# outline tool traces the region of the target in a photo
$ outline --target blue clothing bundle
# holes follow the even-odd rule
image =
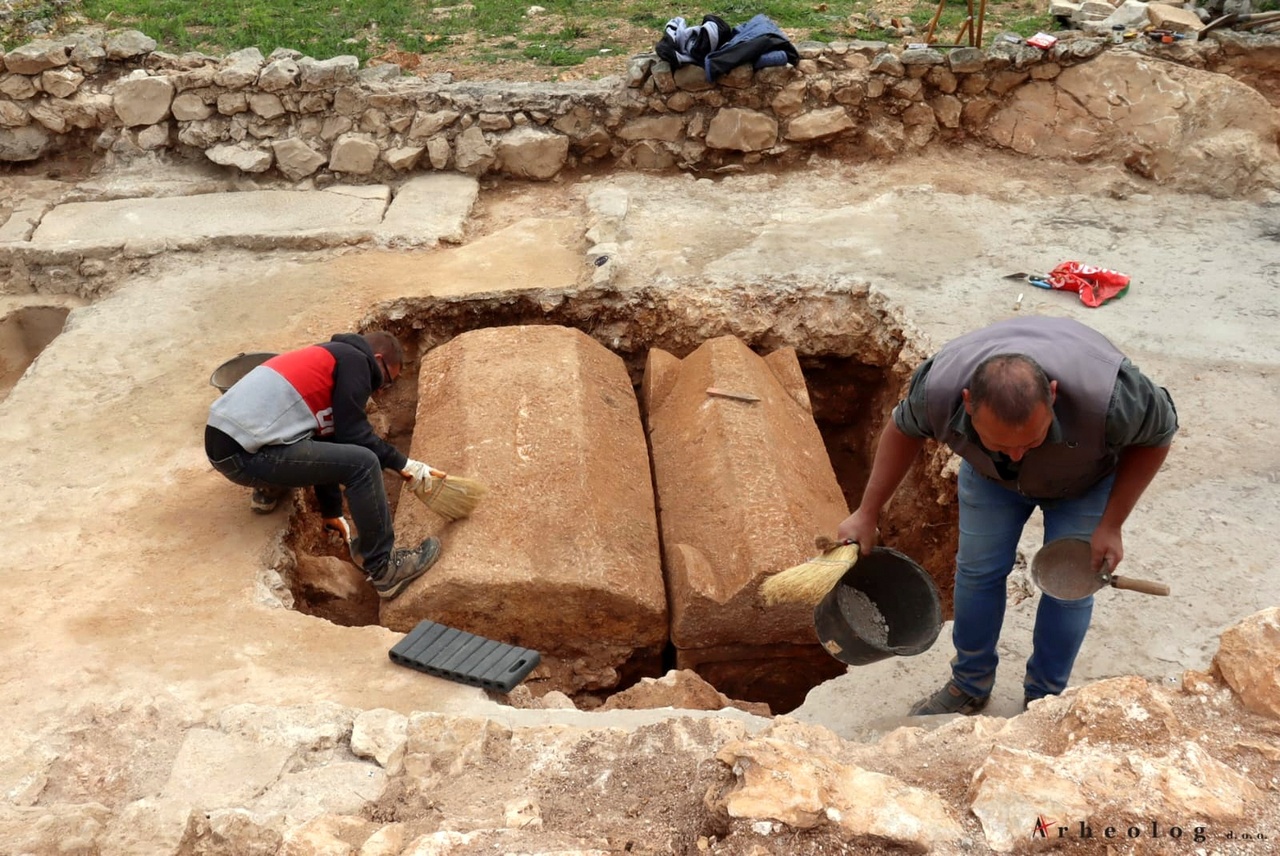
[[[674,18],[666,25],[663,38],[655,47],[658,55],[674,67],[689,64],[702,64],[709,83],[739,65],[750,63],[755,69],[799,63],[798,51],[776,24],[764,14],[758,14],[740,27],[730,28],[720,19],[712,15],[705,16],[702,25],[689,28],[683,18]]]

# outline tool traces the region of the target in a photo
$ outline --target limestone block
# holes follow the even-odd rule
[[[463,240],[468,218],[478,198],[479,184],[475,178],[453,173],[417,176],[406,181],[397,191],[383,218],[382,225],[384,232],[402,241],[416,245],[434,245],[438,242],[459,243]]]
[[[186,122],[180,127],[178,137],[183,144],[199,148],[206,148],[223,142],[227,137],[230,127],[230,121],[227,117],[219,116],[213,116],[204,120]]]
[[[156,124],[170,115],[170,106],[174,98],[175,90],[173,84],[165,78],[148,76],[136,76],[123,79],[117,82],[113,95],[113,106],[117,116],[126,127]]]
[[[426,145],[429,162],[434,170],[445,170],[449,165],[452,152],[448,139],[442,136],[437,136],[429,139]]]
[[[242,808],[232,808],[209,811],[197,811],[192,814],[177,853],[201,853],[210,852],[244,854],[248,856],[266,856],[279,853],[282,841],[278,818],[253,813]]]
[[[1104,20],[1116,12],[1116,6],[1106,0],[1085,0],[1081,3],[1080,14],[1083,20],[1087,21],[1094,20]]]
[[[162,798],[184,800],[202,810],[231,807],[244,804],[277,780],[292,755],[291,748],[266,746],[250,739],[209,729],[196,728],[187,732],[161,793]]]
[[[35,75],[49,69],[65,66],[70,60],[71,45],[62,41],[36,40],[12,50],[4,55],[4,66],[8,71],[19,74]]]
[[[961,101],[953,95],[946,94],[937,96],[929,102],[934,112],[938,124],[946,128],[952,129],[960,127],[961,116],[963,105]]]
[[[465,174],[478,176],[487,172],[496,161],[496,154],[485,138],[482,130],[476,126],[472,126],[457,136],[454,146],[454,162],[457,169]]]
[[[310,92],[335,89],[341,86],[355,83],[360,62],[356,56],[343,55],[324,60],[316,60],[309,57],[304,57],[297,61],[299,76],[298,87],[305,92]]]
[[[1122,25],[1132,29],[1139,29],[1150,23],[1150,11],[1151,5],[1141,0],[1126,0],[1103,19],[1103,25],[1107,30],[1116,25]],[[1093,0],[1086,0],[1084,7],[1086,11]]]
[[[560,172],[567,160],[569,145],[568,137],[553,131],[533,126],[522,126],[499,136],[496,143],[497,166],[501,171],[518,178],[541,180],[551,179]]]
[[[37,102],[29,111],[30,118],[55,134],[61,134],[65,132],[68,126],[62,115],[51,106],[51,102]]]
[[[1081,3],[1072,2],[1072,0],[1050,0],[1049,11],[1049,15],[1056,18],[1058,17],[1073,21],[1075,17],[1081,10]]]
[[[901,63],[905,66],[936,66],[943,65],[948,59],[939,51],[931,48],[917,49],[905,49],[900,56]]]
[[[405,715],[386,709],[375,709],[361,712],[354,720],[350,744],[353,754],[360,758],[373,759],[394,776],[402,766],[407,738],[408,719]]]
[[[805,80],[799,80],[788,84],[780,89],[770,102],[770,106],[774,113],[784,118],[796,115],[804,109],[805,96],[808,86]]]
[[[224,710],[219,717],[219,727],[227,733],[243,737],[266,746],[280,746],[295,752],[311,753],[337,748],[349,739],[357,711],[332,702],[318,702],[313,704],[286,707],[250,704],[235,705]]]
[[[681,90],[694,92],[708,90],[714,88],[715,84],[707,81],[705,70],[697,64],[689,64],[677,68],[672,75],[675,87]]]
[[[765,150],[776,144],[778,136],[777,120],[765,113],[741,108],[726,108],[718,111],[710,122],[705,140],[707,147],[748,152]]]
[[[219,65],[213,79],[216,85],[229,89],[240,89],[255,83],[263,67],[264,57],[257,47],[251,47],[228,54]]]
[[[286,111],[282,101],[279,97],[271,93],[254,93],[249,95],[247,103],[250,110],[264,119],[273,119],[283,115]]]
[[[1152,25],[1157,28],[1186,33],[1197,33],[1206,26],[1194,12],[1180,7],[1157,2],[1148,4],[1148,16]]]
[[[636,652],[655,653],[667,640],[667,602],[663,584],[648,455],[634,390],[622,359],[579,331],[553,326],[473,329],[434,349],[421,360],[417,422],[409,455],[441,468],[483,480],[491,489],[472,518],[448,526],[414,499],[401,498],[396,515],[396,535],[409,544],[432,532],[442,534],[443,555],[431,572],[381,608],[383,625],[405,631],[425,617],[484,636],[559,655],[580,657],[585,672],[610,667]]]
[[[145,128],[138,132],[136,139],[138,147],[145,151],[152,151],[168,147],[172,130],[170,122],[166,121]]]
[[[809,141],[833,136],[852,129],[855,124],[844,107],[831,107],[810,112],[794,119],[788,124],[785,139],[792,141]]]
[[[271,167],[274,155],[270,152],[245,143],[215,145],[205,151],[206,157],[214,163],[226,166],[232,166],[244,172],[255,173],[265,172]]]
[[[30,76],[10,73],[0,77],[0,93],[14,100],[25,100],[34,97],[39,91]]]
[[[299,80],[301,72],[297,62],[293,58],[283,57],[269,62],[262,68],[257,81],[257,86],[265,92],[278,92],[294,86]]]
[[[382,153],[382,158],[389,166],[398,171],[408,171],[415,168],[426,146],[413,146],[411,147],[392,147]]]
[[[924,85],[921,79],[914,78],[897,81],[890,86],[889,93],[892,97],[901,99],[905,101],[920,101],[924,95]]]
[[[765,609],[758,602],[758,587],[764,577],[809,558],[815,533],[833,531],[848,511],[806,398],[796,399],[800,374],[793,349],[781,349],[766,361],[733,336],[710,339],[682,361],[657,348],[650,352],[643,384],[654,472],[660,502],[673,642],[681,649],[749,642],[813,643],[811,609],[795,604]],[[707,395],[708,387],[753,394],[762,400],[750,403]],[[784,366],[775,372],[772,361]]]
[[[952,94],[958,89],[959,82],[954,72],[944,65],[938,65],[930,68],[924,78],[930,85],[940,92],[946,94]]]
[[[157,44],[155,40],[136,30],[126,30],[118,32],[114,32],[108,35],[104,46],[107,59],[115,61],[127,61],[145,55],[155,50]]]
[[[620,139],[628,141],[647,140],[657,140],[673,142],[680,138],[684,129],[684,119],[679,116],[668,115],[666,116],[647,116],[638,118],[629,122],[617,131],[617,135]]]
[[[35,854],[100,853],[104,830],[113,813],[104,804],[93,802],[72,804],[63,803],[47,806],[8,809],[0,805],[0,842],[4,844],[6,854]]]
[[[733,778],[727,789],[707,796],[709,806],[737,819],[779,821],[797,829],[831,828],[848,844],[889,843],[913,852],[932,852],[957,844],[965,836],[962,828],[939,795],[910,785],[894,777],[843,764],[818,751],[808,751],[798,745],[770,737],[731,742],[717,753],[716,758],[732,771]]]
[[[349,117],[343,116],[328,116],[323,119],[319,135],[325,142],[331,142],[349,131],[354,127],[354,123]]]
[[[1179,188],[1223,196],[1241,193],[1254,186],[1258,175],[1280,166],[1275,140],[1280,132],[1280,118],[1258,91],[1226,76],[1170,64],[1155,64],[1124,52],[1107,51],[1090,62],[1067,67],[1052,82],[1034,81],[1018,87],[991,118],[985,133],[989,141],[1040,157],[1081,161],[1110,156],[1157,182],[1177,181]]]
[[[903,124],[888,117],[882,117],[872,121],[863,130],[861,142],[864,149],[873,156],[880,157],[891,157],[901,153],[906,147],[906,133]]]
[[[47,130],[38,124],[14,128],[0,128],[0,162],[21,162],[35,160],[41,156],[52,140]]]
[[[986,56],[981,49],[969,47],[952,50],[947,57],[950,70],[957,74],[970,74],[982,71],[985,67]]]
[[[883,74],[892,77],[905,77],[905,67],[897,56],[889,52],[885,52],[875,56],[871,63],[870,70],[873,73]]]
[[[1090,818],[1092,806],[1078,783],[1059,769],[1058,759],[1031,752],[996,745],[975,773],[969,791],[970,809],[979,820],[988,846],[998,852],[1011,852],[1032,847],[1031,833],[1042,817],[1067,821]]]
[[[77,69],[68,67],[48,70],[42,73],[40,77],[42,90],[58,98],[65,98],[75,93],[85,79],[84,74]]]
[[[70,54],[70,64],[87,74],[96,74],[101,72],[106,62],[106,52],[101,39],[93,37],[89,34],[79,33],[68,36],[66,40],[73,44]]]
[[[445,128],[457,121],[460,115],[457,111],[448,110],[425,113],[420,112],[415,115],[408,135],[409,141],[414,143],[429,139]]]
[[[0,100],[0,127],[7,128],[21,127],[30,123],[31,118],[28,110],[19,105],[7,100]]]
[[[1214,666],[1248,710],[1258,714],[1280,719],[1280,608],[1273,607],[1250,616],[1222,633],[1219,649],[1214,659]]]
[[[187,800],[179,797],[163,799],[147,798],[137,800],[123,807],[114,818],[103,841],[103,852],[126,854],[142,854],[150,852],[176,852],[185,832],[194,806]]]
[[[662,678],[642,678],[640,682],[625,690],[611,696],[599,710],[633,710],[671,707],[686,710],[718,710],[735,705],[733,700],[722,693],[692,670],[669,670]],[[770,716],[769,705],[757,703],[740,703],[742,709],[749,709],[763,716]]]
[[[245,92],[237,91],[219,93],[216,101],[218,113],[227,116],[231,116],[246,112],[249,108],[248,97]]]
[[[1135,742],[1141,745],[1165,745],[1185,737],[1185,733],[1168,701],[1154,691],[1148,682],[1138,677],[1129,676],[1100,681],[1084,686],[1072,697],[1070,706],[1057,725],[1059,732],[1067,747],[1083,740],[1093,741]]]
[[[349,133],[341,136],[334,142],[329,161],[329,169],[335,172],[364,175],[372,172],[380,153],[377,143],[368,135],[357,133]]]
[[[179,121],[193,121],[207,119],[215,113],[214,107],[206,103],[200,95],[194,92],[188,91],[179,94],[175,97],[171,105],[171,111],[174,118]]]

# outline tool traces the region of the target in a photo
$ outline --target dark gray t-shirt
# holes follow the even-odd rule
[[[1106,442],[1111,449],[1118,450],[1131,446],[1161,447],[1169,445],[1178,428],[1177,415],[1170,393],[1150,380],[1129,359],[1124,359],[1120,366],[1106,419]],[[933,438],[929,426],[927,407],[927,378],[934,361],[932,357],[918,367],[912,378],[907,397],[894,408],[893,417],[896,426],[907,436],[919,439]],[[965,434],[974,442],[979,442],[966,413],[962,409],[957,418]],[[1014,471],[1017,467],[1005,455],[987,452],[995,461]],[[1057,436],[1058,428],[1056,416],[1049,437]]]

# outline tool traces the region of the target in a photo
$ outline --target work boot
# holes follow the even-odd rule
[[[255,513],[268,514],[274,511],[285,494],[287,489],[265,487],[254,489],[251,496],[250,507]]]
[[[989,700],[989,696],[978,697],[969,695],[949,681],[945,686],[930,696],[920,700],[909,711],[910,716],[919,716],[958,713],[966,716],[976,714],[985,708]]]
[[[370,573],[370,581],[380,597],[384,599],[393,599],[412,582],[424,574],[437,560],[441,547],[439,539],[434,537],[428,537],[417,548],[393,550],[387,567],[379,571]]]

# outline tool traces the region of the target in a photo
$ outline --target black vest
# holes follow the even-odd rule
[[[926,379],[927,412],[932,435],[972,465],[983,476],[1030,497],[1047,499],[1080,496],[1116,469],[1119,453],[1106,447],[1106,421],[1123,355],[1100,333],[1076,321],[1062,318],[1030,317],[1003,321],[955,339],[937,353]],[[1001,479],[990,453],[951,426],[958,410],[964,407],[962,395],[979,363],[992,354],[1022,353],[1038,361],[1050,380],[1058,383],[1053,410],[1061,431],[1060,439],[1027,451],[1015,480]]]

